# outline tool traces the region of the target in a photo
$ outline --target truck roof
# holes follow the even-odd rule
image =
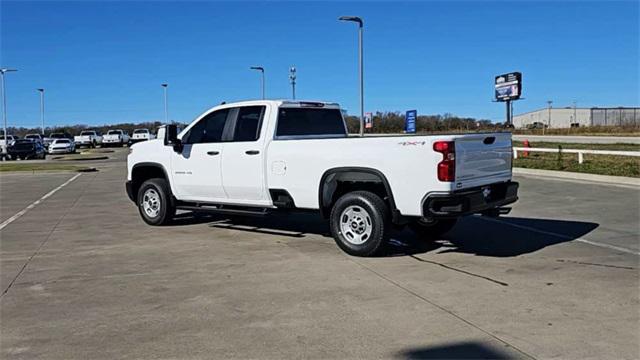
[[[217,108],[222,108],[240,106],[265,105],[281,106],[300,107],[318,107],[336,109],[340,108],[339,104],[335,102],[330,102],[318,100],[303,100],[281,99],[274,99],[264,100],[260,99],[258,100],[248,100],[233,102],[226,103],[215,106],[210,109]]]

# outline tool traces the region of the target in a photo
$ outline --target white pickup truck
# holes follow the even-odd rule
[[[98,145],[102,145],[103,136],[99,132],[91,130],[85,130],[80,132],[80,134],[74,137],[74,142],[76,147],[81,148],[79,147],[85,146],[94,148]]]
[[[206,111],[178,134],[175,124],[159,128],[158,139],[133,145],[129,155],[126,188],[129,198],[135,202],[144,221],[152,226],[170,223],[177,209],[245,215],[265,215],[278,210],[316,210],[329,220],[330,230],[338,245],[349,254],[363,256],[373,255],[385,245],[391,228],[407,225],[420,234],[438,235],[451,229],[459,217],[470,214],[498,215],[509,211],[503,206],[517,201],[518,184],[511,181],[512,155],[511,134],[507,132],[454,135],[414,135],[349,137],[338,103],[263,100],[224,104]]]
[[[135,143],[137,142],[151,140],[155,139],[155,135],[151,133],[148,129],[143,128],[141,129],[135,129],[132,134],[131,139],[131,143]]]
[[[102,141],[102,147],[105,147],[113,145],[118,146],[124,146],[130,143],[130,138],[127,132],[123,130],[118,129],[114,130],[109,130],[106,135],[103,136]]]

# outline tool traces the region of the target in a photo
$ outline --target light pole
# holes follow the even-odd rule
[[[37,88],[39,89],[35,89],[40,93],[40,108],[41,126],[42,132],[43,138],[45,133],[44,118],[44,93],[45,89],[43,88]]]
[[[168,124],[169,122],[168,111],[168,84],[166,83],[164,83],[160,85],[163,87],[164,91],[164,104],[165,120],[165,124]]]
[[[576,106],[577,104],[575,100],[573,102],[574,118],[574,123],[578,123],[577,116],[577,106]]]
[[[360,136],[363,136],[364,132],[364,90],[363,67],[363,21],[360,17],[354,16],[341,16],[338,20],[345,21],[355,22],[359,24],[358,40],[359,46],[358,50],[359,58],[359,69],[360,91]]]
[[[553,101],[549,100],[547,101],[548,107],[548,126],[550,129],[551,125],[551,113],[552,105]]]
[[[295,94],[296,76],[296,68],[292,66],[290,69],[289,73],[289,77],[292,88],[292,99],[296,100],[295,99]]]
[[[253,70],[257,70],[261,72],[261,83],[262,99],[265,99],[265,71],[263,67],[259,66],[253,66],[249,68]]]
[[[7,111],[6,92],[4,79],[5,73],[9,72],[13,72],[17,71],[16,69],[0,68],[0,79],[2,92],[3,112],[3,119],[4,141],[4,148],[1,152],[6,153],[6,147],[8,146],[7,131]]]

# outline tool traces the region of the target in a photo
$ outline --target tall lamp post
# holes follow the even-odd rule
[[[37,88],[39,89],[35,89],[40,93],[40,108],[41,126],[42,134],[44,137],[45,132],[44,117],[44,93],[45,89],[43,88]]]
[[[4,77],[6,72],[13,72],[17,71],[16,69],[0,68],[0,78],[2,94],[3,110],[3,119],[4,141],[4,149],[2,149],[2,153],[6,153],[6,148],[8,144],[7,135],[7,110],[6,93]]]
[[[354,16],[342,16],[338,19],[341,21],[346,21],[355,22],[359,24],[358,33],[358,39],[359,69],[360,91],[360,129],[359,132],[362,137],[364,133],[364,90],[363,67],[363,21],[360,17]]]
[[[295,93],[296,77],[296,69],[295,67],[291,67],[289,73],[289,77],[292,88],[292,99],[296,100],[295,99],[296,97]]]
[[[260,71],[261,73],[261,85],[262,99],[265,99],[265,71],[263,67],[259,66],[251,66],[250,69]]]
[[[165,123],[168,124],[169,123],[168,110],[168,84],[166,83],[164,83],[160,85],[163,87],[164,91],[164,107],[165,119]]]

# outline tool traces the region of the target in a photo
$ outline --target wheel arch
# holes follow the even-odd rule
[[[364,167],[338,167],[327,170],[322,176],[319,185],[318,198],[320,211],[323,217],[327,218],[330,214],[331,208],[337,199],[337,195],[341,195],[340,188],[340,183],[352,183],[379,184],[384,191],[383,199],[388,205],[394,219],[400,214],[396,206],[391,187],[385,175],[380,171],[376,169]],[[349,191],[359,190],[359,185],[354,185]]]
[[[153,178],[164,178],[169,185],[170,190],[171,188],[171,182],[168,173],[163,165],[159,163],[153,162],[141,162],[133,165],[131,172],[131,176],[132,192],[134,195],[137,194],[140,187],[146,180]]]

